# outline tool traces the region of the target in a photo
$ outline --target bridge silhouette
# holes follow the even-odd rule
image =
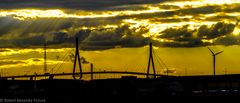
[[[38,77],[49,77],[49,79],[52,79],[57,76],[72,76],[74,80],[75,79],[76,79],[80,80],[83,76],[83,74],[89,75],[90,73],[91,75],[91,79],[93,79],[93,74],[126,74],[142,76],[146,76],[146,78],[150,78],[148,77],[150,76],[154,78],[164,76],[163,74],[156,74],[155,66],[154,65],[153,54],[154,52],[152,48],[152,43],[150,43],[149,48],[149,57],[147,69],[147,72],[143,72],[123,71],[93,71],[93,65],[91,62],[91,70],[88,72],[83,72],[82,67],[82,65],[80,57],[78,42],[78,38],[76,38],[76,46],[74,63],[73,72],[65,73],[49,73],[47,72],[46,53],[46,42],[44,45],[44,51],[45,49],[44,56],[44,73],[40,74],[37,74],[37,73],[26,75],[28,74],[22,75],[8,76],[4,76],[0,77],[0,79],[10,79],[15,80],[15,78],[30,78],[30,80],[36,79]],[[79,72],[76,72],[76,68],[77,64],[79,67]],[[152,69],[153,73],[150,73],[150,69],[152,65]],[[168,71],[166,75],[167,77],[168,75]],[[165,64],[164,64],[167,69],[168,69]],[[80,78],[75,78],[78,76]]]
[[[0,78],[3,79],[10,79],[14,80],[16,78],[30,78],[30,80],[33,80],[33,78],[40,77],[48,77],[53,79],[54,77],[59,76],[67,76],[76,75],[87,74],[85,75],[89,74],[93,74],[91,75],[96,74],[128,74],[135,75],[144,76],[151,75],[149,76],[154,76],[154,75],[158,77],[164,76],[166,75],[158,74],[151,74],[139,72],[135,72],[121,71],[97,71],[93,72],[85,72],[79,73],[81,72],[76,73],[72,74],[74,73],[60,73],[50,74],[48,73],[44,74],[40,74],[26,75],[10,76],[5,76]]]

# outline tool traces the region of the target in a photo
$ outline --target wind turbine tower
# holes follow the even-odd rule
[[[215,53],[208,47],[207,47],[212,54],[213,58],[213,73],[215,77],[215,70],[216,60],[216,56],[221,53],[224,51],[222,51]]]

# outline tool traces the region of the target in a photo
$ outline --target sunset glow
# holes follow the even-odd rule
[[[229,73],[240,73],[238,60],[234,57],[240,55],[238,52],[240,43],[240,27],[239,23],[240,19],[240,0],[149,0],[151,1],[139,0],[116,1],[72,0],[68,2],[64,1],[39,0],[35,2],[29,2],[22,0],[9,3],[8,5],[0,2],[0,69],[3,70],[2,74],[8,75],[27,74],[26,71],[31,74],[35,72],[43,73],[44,59],[44,53],[43,44],[47,42],[47,67],[48,71],[61,72],[72,72],[73,61],[75,42],[75,37],[79,37],[79,45],[81,52],[81,56],[85,57],[87,61],[96,65],[96,70],[111,70],[138,71],[142,72],[146,71],[146,66],[148,54],[148,44],[152,42],[156,50],[155,54],[160,56],[169,68],[173,69],[172,75],[189,75],[210,74],[211,69],[211,55],[206,47],[210,47],[216,50],[225,50],[217,62],[218,73],[222,73],[225,67],[230,69]],[[166,68],[161,68],[162,63],[157,63],[157,73],[166,74]],[[84,71],[89,71],[89,64],[83,64]],[[186,67],[189,72],[185,74]]]

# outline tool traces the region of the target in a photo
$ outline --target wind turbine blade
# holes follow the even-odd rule
[[[215,54],[216,55],[217,55],[223,52],[224,51],[221,51]]]
[[[214,55],[213,51],[208,47],[207,47],[213,55]]]

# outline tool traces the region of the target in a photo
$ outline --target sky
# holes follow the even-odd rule
[[[42,47],[45,42],[48,46],[48,65],[52,66],[62,64],[61,68],[72,68],[71,55],[74,47],[75,37],[78,37],[80,42],[80,49],[84,52],[83,56],[88,60],[95,63],[100,68],[115,68],[119,67],[118,70],[123,70],[123,68],[128,68],[125,70],[137,71],[137,64],[145,64],[147,56],[147,46],[151,41],[155,48],[156,52],[166,64],[178,72],[178,75],[189,74],[210,74],[212,70],[211,56],[206,48],[208,46],[212,48],[216,52],[224,50],[223,54],[219,55],[219,64],[221,68],[221,74],[227,68],[231,68],[232,73],[240,73],[237,69],[240,65],[236,63],[237,59],[235,58],[239,49],[240,39],[240,28],[239,24],[240,16],[240,0],[20,0],[0,0],[0,54],[2,58],[0,61],[0,68],[3,71],[1,75],[7,75],[7,71],[9,75],[26,74],[26,71],[35,72],[40,72],[43,62],[43,54]],[[136,58],[140,58],[138,63],[128,65],[127,63],[131,62],[131,58]],[[36,70],[26,70],[22,68],[31,68],[36,68]],[[208,58],[206,64],[202,57]],[[113,61],[117,56],[120,61]],[[188,58],[187,61],[182,60],[181,58]],[[62,71],[71,71],[71,69],[61,70]],[[93,53],[102,54],[98,56]],[[141,53],[136,57],[137,52]],[[68,60],[63,58],[71,58]],[[110,55],[112,57],[105,57]],[[175,54],[173,57],[172,52]]]

